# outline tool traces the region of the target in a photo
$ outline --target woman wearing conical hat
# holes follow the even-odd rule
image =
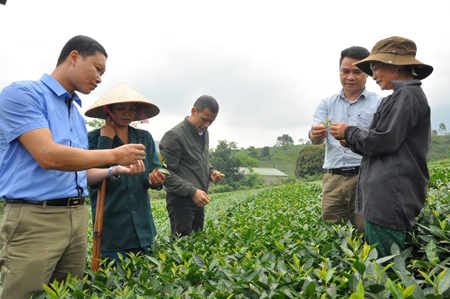
[[[148,188],[160,190],[165,179],[164,174],[154,170],[160,168],[160,164],[154,141],[151,134],[147,131],[131,127],[130,122],[137,120],[144,121],[159,114],[159,108],[133,89],[124,83],[119,83],[95,102],[86,112],[86,116],[105,119],[105,126],[88,134],[89,144],[89,149],[111,149],[130,143],[139,143],[145,145],[146,157],[143,161],[145,165],[145,171],[133,177],[117,177],[111,176],[107,181],[106,188],[101,246],[101,254],[113,259],[119,260],[118,252],[125,258],[127,253],[143,253],[149,250],[157,233],[152,215],[148,192]],[[90,186],[90,196],[94,221],[97,199],[97,189],[100,184]],[[105,167],[114,167],[114,165],[106,165]]]
[[[402,37],[394,36],[380,41],[374,46],[369,57],[354,64],[372,77],[382,90],[393,90],[392,94],[382,100],[368,131],[340,123],[334,123],[330,128],[330,134],[339,140],[346,140],[340,144],[349,145],[352,151],[363,155],[357,187],[356,212],[366,220],[365,225],[367,244],[377,244],[378,257],[391,255],[391,247],[395,242],[401,250],[405,249],[406,231],[412,227],[425,202],[429,177],[426,159],[431,142],[430,108],[420,82],[432,73],[434,68],[415,59],[417,47],[413,41]]]

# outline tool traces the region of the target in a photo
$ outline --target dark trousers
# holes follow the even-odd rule
[[[204,208],[197,205],[192,198],[180,196],[167,192],[166,197],[166,205],[168,213],[170,219],[171,231],[173,237],[177,235],[177,234],[182,236],[189,235],[193,232],[202,231],[204,226]]]

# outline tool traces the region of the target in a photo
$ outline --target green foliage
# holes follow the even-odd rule
[[[272,160],[276,160],[280,163],[286,164],[294,161],[295,157],[295,156],[291,154],[277,153],[272,156]]]
[[[161,171],[160,172],[165,174],[170,175],[170,173],[167,169],[167,165],[166,164],[164,159],[163,161],[163,158],[159,152],[158,153],[160,165],[160,168],[156,169],[157,171]]]
[[[251,157],[241,153],[238,153],[238,158],[240,161],[241,168],[242,167],[257,167],[259,162],[258,159],[255,158],[251,158]]]
[[[89,120],[85,119],[85,122],[88,128],[88,131],[92,131],[100,128],[105,125],[105,120],[101,119],[93,119]]]
[[[307,145],[300,150],[297,155],[295,170],[295,174],[297,178],[304,178],[308,176],[312,176],[326,172],[323,168],[324,159],[325,155],[325,145]]]
[[[253,158],[255,158],[256,157],[258,153],[257,149],[253,146],[249,146],[248,150],[249,154],[248,155]]]
[[[417,219],[416,224],[407,234],[406,251],[400,252],[397,245],[392,247],[390,256],[378,259],[375,246],[365,244],[350,223],[332,224],[324,223],[321,214],[321,183],[295,184],[266,189],[219,194],[211,196],[211,203],[205,207],[205,230],[192,236],[171,240],[165,201],[151,201],[152,211],[158,231],[152,254],[138,257],[130,254],[118,267],[106,259],[101,261],[101,270],[97,273],[91,272],[89,258],[86,265],[85,276],[82,280],[69,277],[65,283],[56,283],[33,298],[140,298],[301,298],[342,299],[346,298],[443,299],[450,297],[450,207],[449,196],[450,180],[444,181],[446,177],[440,170],[444,167],[450,168],[450,159],[429,164],[432,181],[437,182],[435,175],[439,176],[440,183],[429,189],[425,206]],[[88,241],[92,242],[92,230],[90,226]],[[87,252],[92,253],[91,243]]]
[[[275,147],[281,147],[283,150],[286,155],[288,151],[294,144],[294,142],[292,138],[287,134],[283,134],[283,135],[278,137],[276,142]]]
[[[287,144],[294,145],[294,141],[293,141],[292,137],[287,134],[282,134],[284,135],[280,136],[277,138],[277,142],[278,142],[284,145],[285,144]]]
[[[264,181],[262,177],[262,175],[257,174],[252,167],[248,167],[249,171],[249,174],[245,175],[245,180],[243,184],[244,185],[250,188],[259,188],[263,185]]]
[[[210,153],[210,161],[212,165],[225,174],[225,178],[219,184],[232,186],[235,191],[242,183],[243,175],[239,172],[239,168],[241,165],[241,161],[236,157],[232,157],[232,152],[236,147],[236,142],[228,142],[225,140],[219,140],[219,143],[216,149],[212,149]]]
[[[227,184],[211,184],[208,192],[209,194],[222,193],[235,191],[235,189],[231,186]]]
[[[150,200],[165,199],[166,197],[166,191],[164,190],[155,190],[149,189],[148,191]]]
[[[444,135],[448,132],[447,131],[446,127],[444,123],[440,123],[442,124],[439,124],[439,133],[440,135]]]
[[[268,146],[264,146],[266,147],[263,147],[261,153],[261,157],[270,157],[270,150]]]
[[[431,148],[427,158],[428,161],[437,161],[437,160],[450,158],[450,135],[438,136],[440,135],[433,135],[431,138]]]

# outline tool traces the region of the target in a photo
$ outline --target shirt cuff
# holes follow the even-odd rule
[[[193,198],[197,190],[197,188],[193,187],[188,191],[188,197]]]

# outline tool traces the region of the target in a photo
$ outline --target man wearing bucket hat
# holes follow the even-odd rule
[[[402,37],[394,36],[380,41],[374,46],[369,57],[355,64],[374,79],[382,90],[393,90],[392,94],[384,99],[377,110],[368,131],[342,123],[333,123],[329,131],[336,139],[345,141],[353,151],[363,156],[357,187],[356,212],[366,219],[366,236],[368,244],[380,243],[376,247],[380,257],[390,255],[391,244],[396,243],[402,251],[406,248],[404,244],[406,233],[413,225],[424,204],[429,176],[426,159],[431,143],[430,107],[421,86],[421,80],[432,74],[433,68],[415,59],[416,46],[413,41]]]
[[[364,219],[355,212],[356,187],[359,168],[361,161],[361,156],[352,152],[343,146],[335,139],[327,133],[328,120],[332,122],[346,122],[367,130],[382,97],[373,92],[368,91],[365,87],[368,76],[357,67],[352,64],[368,57],[370,53],[364,47],[353,46],[342,51],[339,63],[339,72],[342,89],[338,94],[322,99],[316,109],[313,120],[313,125],[308,135],[313,144],[326,144],[325,160],[323,168],[327,170],[323,177],[322,214],[324,222],[338,223],[341,219],[350,220],[360,235],[365,232]]]
[[[193,232],[203,230],[204,220],[204,207],[211,201],[207,194],[210,180],[217,182],[221,181],[225,175],[216,170],[209,162],[209,134],[207,130],[216,118],[220,107],[217,102],[212,96],[204,95],[197,99],[191,111],[191,115],[173,128],[165,133],[159,144],[161,154],[165,160],[170,174],[165,182],[164,187],[167,192],[166,199],[166,204],[170,220],[172,237],[189,235]]]
[[[131,127],[130,122],[137,120],[148,123],[147,119],[159,115],[159,108],[135,90],[122,82],[116,85],[101,97],[86,111],[85,115],[106,120],[106,124],[100,129],[94,130],[88,134],[89,144],[89,149],[93,150],[100,149],[113,149],[129,143],[145,145],[146,156],[144,160],[145,171],[133,177],[115,177],[107,179],[105,195],[103,221],[103,228],[101,240],[101,254],[119,262],[119,253],[125,259],[127,253],[144,253],[150,249],[157,232],[152,215],[148,191],[149,188],[160,190],[165,178],[163,174],[155,169],[161,168],[154,141],[151,134],[147,131]],[[93,214],[96,214],[98,188],[100,184],[90,185],[90,196]],[[109,164],[103,167],[115,167]],[[95,223],[95,215],[92,222]]]
[[[84,202],[87,193],[87,185],[100,181],[111,175],[134,175],[145,170],[141,160],[145,147],[140,144],[131,144],[113,150],[97,151],[89,151],[85,120],[73,103],[82,104],[75,90],[88,95],[102,81],[101,76],[105,71],[107,54],[104,48],[95,40],[86,36],[75,36],[66,43],[61,52],[55,69],[50,75],[44,74],[40,80],[15,82],[4,88],[0,95],[0,195],[6,202],[1,228],[1,249],[0,260],[2,280],[0,298],[28,299],[31,295],[43,290],[43,285],[55,280],[62,281],[70,274],[82,278],[86,263],[88,218],[87,208]],[[117,167],[109,173],[107,169],[93,169],[96,167],[112,163],[126,165],[136,163],[129,168]]]

